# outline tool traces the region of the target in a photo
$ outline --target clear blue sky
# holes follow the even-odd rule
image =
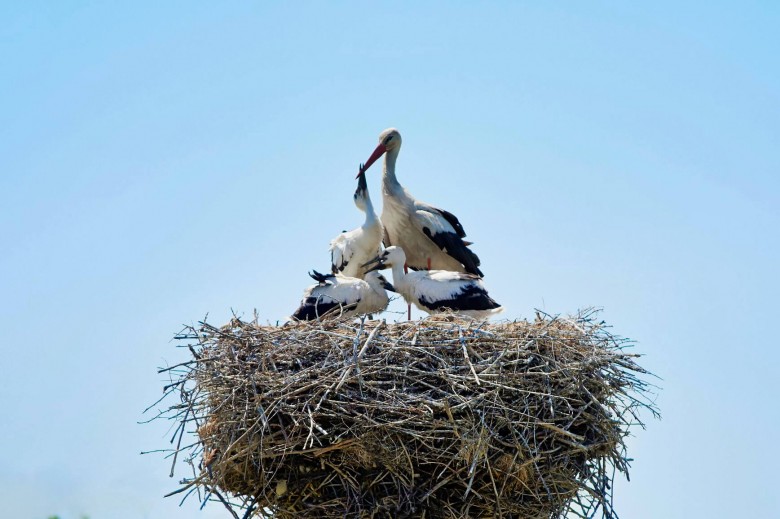
[[[631,440],[632,481],[618,483],[615,506],[624,518],[766,517],[777,511],[779,479],[773,461],[779,423],[776,328],[780,256],[780,4],[773,2],[472,2],[386,2],[371,7],[365,2],[199,2],[4,2],[0,3],[0,330],[0,413],[0,499],[5,517],[38,519],[57,512],[67,518],[222,518],[222,510],[161,497],[176,487],[162,458],[137,453],[167,445],[165,424],[137,425],[142,410],[157,398],[164,382],[154,368],[184,359],[169,340],[179,327],[208,315],[218,325],[234,311],[273,322],[294,310],[311,268],[327,268],[327,241],[341,230],[359,225],[360,215],[351,203],[356,166],[367,158],[381,129],[395,125],[405,137],[397,175],[416,196],[459,215],[482,260],[488,287],[510,318],[531,316],[535,307],[557,314],[599,305],[617,333],[637,339],[646,366],[664,378],[659,403],[665,417]],[[379,168],[368,174],[374,200],[379,202]]]

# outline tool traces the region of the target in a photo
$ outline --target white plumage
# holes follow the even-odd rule
[[[356,206],[366,214],[364,223],[359,227],[350,231],[344,232],[330,242],[332,273],[340,273],[345,276],[350,277],[363,278],[367,270],[362,265],[380,253],[383,231],[382,224],[375,212],[370,198],[364,173],[361,165],[361,171],[358,176],[358,186],[353,197]]]
[[[479,268],[480,260],[464,240],[466,233],[457,218],[453,214],[415,199],[398,181],[395,174],[395,166],[402,142],[400,134],[396,129],[391,128],[382,132],[379,137],[379,143],[365,164],[364,169],[368,169],[380,156],[385,155],[382,186],[383,192],[383,209],[381,220],[384,227],[384,243],[386,247],[393,245],[402,247],[406,253],[408,266],[415,269],[437,269],[483,275]]]
[[[321,274],[315,271],[309,275],[318,282],[305,290],[300,306],[291,317],[298,320],[315,320],[319,318],[357,315],[377,313],[382,311],[387,307],[389,299],[385,289],[394,291],[393,287],[379,272],[370,272],[362,279],[344,276],[340,274]]]
[[[388,266],[392,267],[394,288],[407,302],[428,313],[438,313],[451,310],[460,314],[476,318],[482,318],[499,313],[504,309],[489,296],[482,280],[477,275],[443,270],[417,271],[405,273],[403,267],[407,260],[404,250],[396,246],[390,246],[368,264],[375,264],[370,271],[384,268]]]

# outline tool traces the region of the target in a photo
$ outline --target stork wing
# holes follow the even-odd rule
[[[354,248],[350,246],[350,237],[348,232],[345,232],[333,239],[330,244],[330,248],[332,268],[332,273],[342,272],[347,266],[351,260],[354,253]]]
[[[360,284],[365,282],[331,274],[325,275],[314,271],[309,275],[320,283],[308,288],[304,293],[304,297],[298,309],[291,316],[299,320],[311,320],[346,313],[355,309],[362,299]]]
[[[466,235],[465,231],[459,221],[455,215],[445,210],[439,209],[428,205],[427,209],[433,212],[437,212],[442,217],[450,224],[460,238],[464,238]]]
[[[464,230],[457,218],[453,214],[426,204],[418,202],[415,205],[415,223],[420,226],[420,230],[442,250],[462,264],[467,272],[482,277],[482,273],[479,269],[480,261],[477,255],[469,249],[463,239],[466,235]]]
[[[314,320],[334,316],[354,310],[357,306],[359,302],[344,304],[328,298],[320,298],[309,296],[304,299],[298,309],[291,316],[298,320]]]
[[[429,277],[424,279],[415,286],[415,294],[422,305],[431,310],[451,309],[458,311],[481,310],[489,310],[501,306],[490,297],[480,279],[475,276],[468,274],[443,271],[432,271]]]

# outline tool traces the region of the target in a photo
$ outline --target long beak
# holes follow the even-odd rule
[[[355,194],[362,193],[366,193],[368,188],[367,189],[367,184],[365,176],[365,169],[362,163],[357,177],[358,179],[358,186]]]
[[[380,256],[378,256],[373,259],[360,266],[363,267],[367,267],[373,265],[370,269],[367,270],[367,273],[372,271],[384,269],[387,266],[383,262],[383,258]]]
[[[363,172],[369,168],[372,164],[384,154],[388,150],[384,144],[380,143],[375,149],[370,156],[363,167],[361,168],[361,172]]]

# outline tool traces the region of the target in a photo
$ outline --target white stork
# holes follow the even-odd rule
[[[473,274],[441,270],[423,270],[406,273],[403,268],[407,259],[402,247],[390,246],[368,264],[374,264],[369,271],[392,267],[393,283],[396,292],[402,295],[407,302],[430,314],[451,310],[460,314],[476,318],[484,318],[503,311],[502,307],[490,297],[481,278]]]
[[[383,228],[380,220],[375,212],[370,198],[362,165],[358,178],[358,186],[353,196],[355,205],[366,214],[364,223],[359,227],[350,231],[345,231],[330,242],[330,248],[332,268],[332,273],[340,273],[345,276],[350,277],[363,278],[367,271],[362,265],[380,253],[383,232]]]
[[[344,276],[340,274],[324,274],[314,271],[309,275],[319,283],[308,287],[305,291],[299,308],[293,313],[292,318],[299,320],[315,320],[321,318],[358,315],[377,313],[384,310],[388,306],[389,299],[385,290],[395,291],[394,287],[379,272],[370,272],[362,279]]]
[[[384,246],[396,245],[402,247],[407,254],[407,265],[414,269],[439,269],[449,271],[470,273],[482,277],[483,275],[479,268],[480,260],[463,239],[466,234],[461,224],[453,214],[415,199],[397,180],[395,172],[396,161],[402,144],[401,134],[395,129],[391,128],[382,132],[379,137],[379,143],[367,161],[361,171],[368,169],[380,156],[385,155],[382,187],[383,191],[383,209],[381,220],[384,227]]]

